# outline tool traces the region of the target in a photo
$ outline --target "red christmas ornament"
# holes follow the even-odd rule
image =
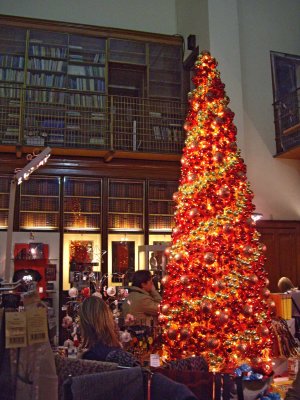
[[[247,316],[251,315],[253,312],[253,307],[249,305],[245,305],[243,308],[243,313]]]
[[[189,335],[189,330],[185,328],[184,328],[180,330],[180,336],[182,340],[184,340],[188,338],[190,334]]]
[[[231,232],[232,230],[232,226],[229,224],[225,224],[223,227],[223,232],[227,234]]]
[[[175,329],[170,328],[167,333],[168,337],[172,340],[175,340],[177,336],[177,333]]]
[[[196,216],[198,213],[198,209],[197,208],[193,208],[189,211],[189,215],[192,217]]]
[[[250,275],[249,280],[253,283],[257,283],[258,281],[258,279],[257,275],[253,274],[254,275]]]
[[[223,186],[225,187],[220,188],[218,192],[217,191],[218,196],[222,197],[220,198],[225,198],[225,199],[229,197],[230,195],[230,190],[227,186]]]
[[[247,348],[248,347],[244,344],[240,344],[237,346],[237,350],[241,353],[244,354],[246,352]]]
[[[206,254],[205,252],[204,259],[205,263],[211,265],[209,264],[213,264],[215,261],[215,255],[211,252],[207,252]]]
[[[162,314],[167,315],[169,311],[170,305],[168,304],[164,304],[161,308],[161,310]]]
[[[174,201],[177,201],[179,194],[180,193],[176,192],[172,194],[174,195],[172,196]]]
[[[208,301],[204,301],[202,304],[202,309],[204,313],[210,313],[212,309],[212,304]]]
[[[90,288],[88,287],[86,287],[82,289],[81,293],[85,298],[90,297]]]
[[[223,153],[219,152],[218,152],[214,155],[213,159],[215,159],[213,160],[219,163],[222,163],[224,158],[224,157]]]
[[[269,297],[270,295],[270,290],[269,289],[265,287],[265,288],[262,289],[262,295],[265,297]]]
[[[243,251],[245,255],[249,255],[253,253],[253,250],[251,246],[247,245],[245,247],[244,245]]]
[[[187,285],[189,282],[189,277],[185,275],[180,277],[180,281],[183,285]]]
[[[207,340],[207,344],[210,349],[214,349],[218,347],[219,345],[219,340],[217,338],[213,337],[212,337]]]
[[[165,285],[169,280],[170,282],[170,276],[169,275],[165,275],[162,279],[161,281],[162,285]]]

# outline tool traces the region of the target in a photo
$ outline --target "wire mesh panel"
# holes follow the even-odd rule
[[[0,142],[3,144],[17,144],[19,141],[19,134],[21,106],[21,100],[22,90],[19,86],[2,85],[0,88]]]
[[[106,106],[107,108],[106,96],[102,95],[84,95],[73,93],[70,96],[70,103],[67,108],[66,113],[66,147],[91,148],[97,148],[106,149],[110,148],[110,137]]]
[[[66,142],[65,139],[66,119],[65,117],[66,107],[65,105],[66,97],[64,92],[37,90],[32,89],[27,91],[26,96],[25,114],[24,123],[24,138],[25,144],[30,145],[44,146],[45,145],[56,147],[65,147]]]
[[[116,150],[121,150],[158,153],[167,153],[180,154],[184,143],[185,135],[182,127],[185,116],[186,108],[179,102],[140,98],[112,96],[110,114],[111,122],[111,128],[113,135],[113,148]]]

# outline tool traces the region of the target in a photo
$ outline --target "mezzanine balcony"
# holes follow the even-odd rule
[[[297,88],[297,90],[289,94],[273,104],[274,110],[276,136],[276,144],[277,156],[281,158],[300,159],[300,88]]]
[[[53,154],[96,156],[110,157],[179,160],[182,151],[185,136],[182,128],[186,112],[186,106],[178,101],[158,99],[109,95],[105,95],[93,92],[89,94],[68,90],[42,89],[7,85],[0,87],[0,152],[14,152],[20,146],[25,152],[28,148],[50,146],[53,150]]]

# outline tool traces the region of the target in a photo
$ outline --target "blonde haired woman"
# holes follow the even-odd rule
[[[132,354],[123,350],[119,339],[117,326],[116,325],[111,311],[107,304],[100,298],[95,296],[90,297],[85,299],[81,305],[79,312],[81,334],[83,341],[83,346],[87,348],[83,355],[83,359],[102,361],[116,362],[120,365],[125,366],[134,366],[139,364]]]

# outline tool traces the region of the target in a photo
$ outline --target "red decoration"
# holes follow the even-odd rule
[[[215,59],[206,51],[199,56],[195,64],[194,89],[189,95],[189,110],[184,127],[187,132],[186,144],[181,160],[181,177],[178,192],[174,193],[173,198],[176,203],[175,221],[171,247],[166,251],[169,256],[159,322],[163,331],[163,355],[168,359],[176,359],[200,354],[205,357],[212,371],[223,371],[246,363],[254,366],[260,364],[269,365],[272,342],[270,332],[272,309],[269,295],[267,275],[264,269],[264,245],[259,242],[259,234],[251,217],[255,207],[252,203],[253,197],[246,175],[246,166],[237,147],[236,138],[237,131],[233,122],[234,114],[228,106],[229,100],[225,93]]]

